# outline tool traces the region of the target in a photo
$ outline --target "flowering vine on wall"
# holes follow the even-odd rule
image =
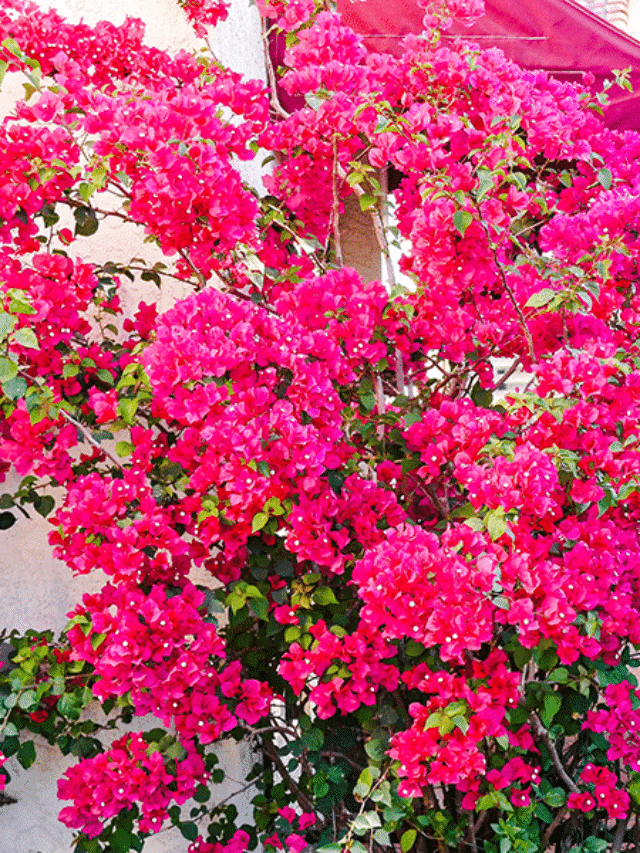
[[[210,56],[172,55],[144,46],[141,23],[74,25],[23,0],[4,0],[0,7],[1,73],[23,73],[27,96],[1,125],[0,254],[0,467],[23,477],[17,490],[0,496],[0,528],[9,529],[20,511],[51,519],[50,547],[74,574],[103,573],[103,589],[80,600],[64,633],[13,634],[13,666],[1,680],[1,760],[15,755],[25,768],[37,761],[35,734],[78,758],[60,781],[61,820],[74,830],[78,853],[142,850],[145,836],[175,825],[192,853],[240,853],[245,849],[348,851],[615,851],[635,849],[640,828],[640,692],[634,670],[640,637],[640,461],[639,136],[606,130],[598,114],[607,97],[514,66],[498,51],[440,37],[452,20],[482,15],[481,3],[425,3],[425,34],[406,38],[401,57],[372,53],[329,6],[305,0],[261,2],[266,28],[286,33],[284,67],[270,70],[269,84],[243,79]],[[386,267],[386,284],[365,281],[343,262],[344,201],[353,194],[369,217]],[[164,255],[161,263],[88,263],[82,259],[110,216],[139,227]],[[253,802],[254,822],[241,826],[213,746],[224,739],[246,744],[256,761],[248,777],[233,784]],[[193,291],[163,314],[146,302],[124,317],[120,289],[136,277],[169,289],[176,280]],[[245,184],[237,165],[269,151],[275,158],[262,192]],[[200,35],[226,14],[221,2],[181,2]],[[500,395],[496,357],[530,377],[519,393]],[[278,104],[276,76],[301,105],[287,115]],[[134,717],[152,713],[159,727],[135,734],[125,728]],[[388,196],[381,177],[391,170],[398,179]],[[403,246],[398,270],[390,259],[393,242]]]

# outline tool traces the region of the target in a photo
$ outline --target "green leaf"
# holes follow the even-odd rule
[[[327,471],[327,478],[332,491],[339,496],[341,495],[345,480],[345,476],[339,470],[333,469]]]
[[[365,768],[361,773],[358,779],[358,781],[354,789],[354,795],[362,800],[368,795],[374,782],[374,778],[371,772],[370,768]]]
[[[25,55],[23,51],[13,37],[9,37],[2,41],[2,47],[3,47],[14,56],[19,59],[23,59]]]
[[[5,357],[0,357],[0,382],[4,383],[14,378],[18,372],[18,367],[17,363],[10,359]]]
[[[210,799],[211,793],[210,789],[204,785],[200,784],[197,788],[193,796],[193,798],[196,802],[201,803],[207,802]]]
[[[321,586],[313,593],[313,601],[317,604],[324,606],[331,604],[338,604],[338,601],[332,589],[327,586]]]
[[[32,315],[36,313],[35,309],[29,304],[21,299],[13,298],[9,306],[10,312],[20,314]]]
[[[365,211],[375,206],[376,204],[376,198],[370,194],[364,193],[359,198],[359,202],[361,211]]]
[[[22,693],[21,693],[18,699],[18,705],[22,710],[29,711],[33,711],[37,708],[39,701],[37,693],[33,690],[28,690]]]
[[[305,748],[312,751],[318,751],[322,746],[324,742],[324,734],[319,728],[312,728],[303,733],[301,739]]]
[[[417,835],[417,829],[409,829],[404,832],[401,837],[400,841],[400,845],[402,853],[407,853],[413,846],[415,842]]]
[[[535,816],[547,824],[551,824],[553,821],[553,814],[549,810],[544,803],[540,802],[536,804],[535,811]]]
[[[132,848],[132,843],[133,837],[130,831],[123,827],[117,827],[113,834],[109,839],[110,845],[113,849],[115,853],[128,853]]]
[[[629,794],[632,799],[636,804],[640,804],[640,774],[634,773],[632,779],[627,788]]]
[[[99,223],[95,211],[88,207],[79,207],[74,210],[74,216],[76,221],[75,234],[82,236],[92,236],[98,229]]]
[[[538,308],[546,306],[556,294],[556,293],[552,288],[543,288],[543,289],[531,295],[523,307],[533,307]]]
[[[139,401],[135,398],[123,398],[118,403],[118,413],[127,424],[133,424]]]
[[[71,378],[77,375],[80,371],[79,365],[75,364],[68,364],[70,363],[64,365],[63,370],[63,378]]]
[[[385,756],[385,747],[383,741],[378,739],[371,739],[365,745],[365,752],[372,761],[382,761]]]
[[[250,609],[256,617],[264,621],[268,621],[269,611],[269,605],[267,599],[263,597],[252,599],[249,604]]]
[[[422,461],[418,458],[408,458],[402,460],[401,465],[401,472],[404,474],[410,473],[410,472],[419,468],[423,465]]]
[[[587,853],[602,853],[609,847],[609,842],[603,839],[599,839],[591,835],[584,843],[583,850]]]
[[[381,845],[383,849],[391,849],[391,839],[389,834],[385,829],[379,828],[373,833],[373,837],[376,842]]]
[[[480,200],[489,192],[493,189],[493,179],[492,174],[489,170],[483,169],[478,169],[477,175],[479,184],[476,194],[477,199]]]
[[[558,667],[549,673],[548,680],[552,682],[563,684],[567,683],[569,679],[569,671],[564,667]]]
[[[497,540],[507,531],[507,523],[505,518],[503,515],[499,515],[491,511],[486,518],[486,526],[492,540]]]
[[[566,799],[566,794],[563,789],[559,787],[555,787],[547,792],[544,797],[544,801],[549,807],[558,808],[564,806]]]
[[[6,530],[13,526],[16,522],[16,517],[10,512],[6,511],[4,512],[0,512],[0,530]]]
[[[17,321],[15,317],[5,312],[0,312],[0,340],[3,340],[15,327]]]
[[[607,168],[603,168],[598,171],[597,176],[598,181],[605,190],[609,190],[612,185],[612,175],[611,171]]]
[[[95,650],[103,643],[107,636],[107,633],[92,633],[90,637],[90,643],[93,649]]]
[[[467,720],[463,715],[457,715],[452,718],[452,722],[465,734],[466,734],[469,728],[469,724]]]
[[[252,532],[254,533],[259,531],[265,527],[269,520],[269,516],[263,512],[257,512],[253,518],[252,523]]]
[[[467,229],[471,224],[473,220],[473,217],[471,213],[465,210],[459,210],[455,212],[453,219],[454,226],[461,236],[464,236]]]
[[[79,705],[78,698],[72,694],[64,693],[58,702],[57,707],[60,714],[72,720],[77,720],[80,715],[81,709]]]
[[[325,99],[321,97],[314,93],[306,93],[304,97],[307,104],[316,112],[323,103]]]
[[[22,327],[15,331],[12,337],[15,342],[24,347],[37,350],[40,349],[38,341],[34,332],[30,328]]]
[[[28,741],[21,744],[18,748],[16,755],[17,759],[23,768],[27,769],[33,765],[36,759],[36,753],[34,741]]]
[[[353,824],[353,831],[361,835],[373,829],[381,827],[381,819],[377,812],[373,811],[369,811],[358,815]]]
[[[25,396],[28,387],[25,379],[17,376],[16,377],[7,381],[2,383],[2,389],[6,397],[12,400],[18,400]]]
[[[193,822],[187,822],[181,824],[179,828],[181,833],[185,839],[191,841],[195,841],[199,834],[197,825]]]
[[[129,442],[125,441],[119,441],[115,447],[116,454],[122,458],[129,456],[135,449],[135,445]]]
[[[540,717],[545,727],[548,728],[551,726],[553,718],[561,707],[562,701],[561,696],[556,693],[547,693],[544,698],[543,703],[543,707],[540,713]]]
[[[82,199],[88,204],[91,196],[96,188],[85,182],[82,182],[78,187],[78,192]]]

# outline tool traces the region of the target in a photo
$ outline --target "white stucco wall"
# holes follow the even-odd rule
[[[640,40],[640,0],[629,0],[627,32],[635,38]]]
[[[2,599],[1,627],[24,629],[62,628],[66,622],[66,615],[84,591],[99,588],[103,579],[96,577],[72,579],[66,566],[52,559],[47,541],[48,522],[38,517],[29,521],[22,519],[9,531],[0,532],[0,592]],[[57,815],[61,805],[56,798],[56,782],[67,765],[54,750],[43,744],[38,746],[38,762],[26,772],[13,759],[8,766],[14,780],[6,791],[19,802],[0,807],[0,853],[66,853],[71,849],[73,833],[57,822]],[[121,24],[127,15],[140,18],[146,23],[146,43],[165,49],[199,49],[204,45],[195,38],[184,13],[173,0],[57,0],[49,4],[70,20],[91,23],[104,19]],[[258,13],[248,0],[233,0],[229,18],[213,34],[211,44],[218,58],[246,76],[264,78],[264,64]],[[92,254],[84,254],[86,260],[102,261],[107,260],[126,261],[135,256],[153,257],[151,247],[143,242],[143,231],[127,225],[103,223],[100,230],[101,241],[86,240]],[[145,846],[145,853],[174,853],[186,849],[187,843],[176,831],[166,831],[149,840]],[[229,779],[242,780],[248,770],[249,753],[221,746]],[[140,299],[157,298],[162,310],[176,298],[176,293],[158,294],[154,287],[142,284],[130,286],[124,302],[132,307]],[[0,97],[0,112],[7,112],[20,86],[7,79]],[[248,164],[243,170],[244,177],[259,187],[260,165]],[[225,788],[224,797],[239,786],[232,784]],[[141,721],[141,728],[153,727],[153,721]],[[10,482],[6,487],[0,484],[0,493],[12,487]],[[78,252],[85,250],[80,241],[76,245]],[[243,820],[249,817],[245,806]]]

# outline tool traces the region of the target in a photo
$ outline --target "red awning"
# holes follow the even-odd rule
[[[615,86],[609,90],[610,105],[605,109],[605,123],[612,128],[640,130],[640,41],[631,37],[572,0],[486,0],[486,14],[469,29],[457,24],[445,37],[464,36],[486,47],[500,47],[509,58],[526,68],[543,69],[563,80],[580,80],[583,72],[590,71],[596,78],[595,91],[601,90],[604,80],[612,77],[612,69],[631,68],[632,93]],[[367,44],[372,50],[395,53],[404,34],[421,32],[423,11],[415,0],[338,0],[337,5],[345,23],[364,36]]]

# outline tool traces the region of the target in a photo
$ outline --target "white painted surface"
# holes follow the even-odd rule
[[[29,521],[20,520],[11,530],[0,534],[0,594],[2,598],[2,626],[9,628],[61,629],[67,621],[66,615],[78,600],[83,590],[97,589],[101,584],[100,576],[73,579],[65,566],[52,558],[47,541],[48,523],[38,517]],[[27,772],[12,760],[8,766],[14,780],[6,791],[18,800],[16,804],[0,806],[0,853],[67,853],[71,848],[73,833],[56,821],[61,804],[56,798],[56,782],[69,762],[62,761],[58,753],[42,743],[38,748],[38,762]],[[70,20],[92,23],[105,18],[119,25],[128,16],[141,18],[146,24],[146,43],[167,49],[200,49],[203,45],[194,35],[183,12],[173,0],[57,0],[49,4]],[[247,0],[234,0],[230,16],[213,35],[211,43],[216,55],[224,62],[249,77],[265,78],[258,12]],[[113,260],[125,262],[135,256],[152,257],[150,246],[143,243],[143,231],[127,225],[103,223],[100,231],[101,241],[88,240],[85,259],[97,261]],[[230,779],[242,780],[248,771],[249,754],[229,745],[221,745],[220,752]],[[168,831],[150,839],[145,846],[145,853],[178,853],[185,850],[188,843],[176,831]],[[178,294],[172,293],[158,296],[154,288],[146,285],[130,285],[124,303],[131,308],[141,299],[158,298],[161,310],[166,309]],[[5,80],[0,106],[6,111],[21,88],[19,81]],[[257,165],[249,164],[243,171],[244,177],[258,187],[260,171]],[[221,798],[241,786],[232,783],[224,788]],[[140,728],[153,728],[154,720],[140,720]],[[245,801],[244,809],[241,820],[249,819]],[[80,240],[76,245],[78,252],[85,250]],[[0,493],[8,489],[0,483]]]

